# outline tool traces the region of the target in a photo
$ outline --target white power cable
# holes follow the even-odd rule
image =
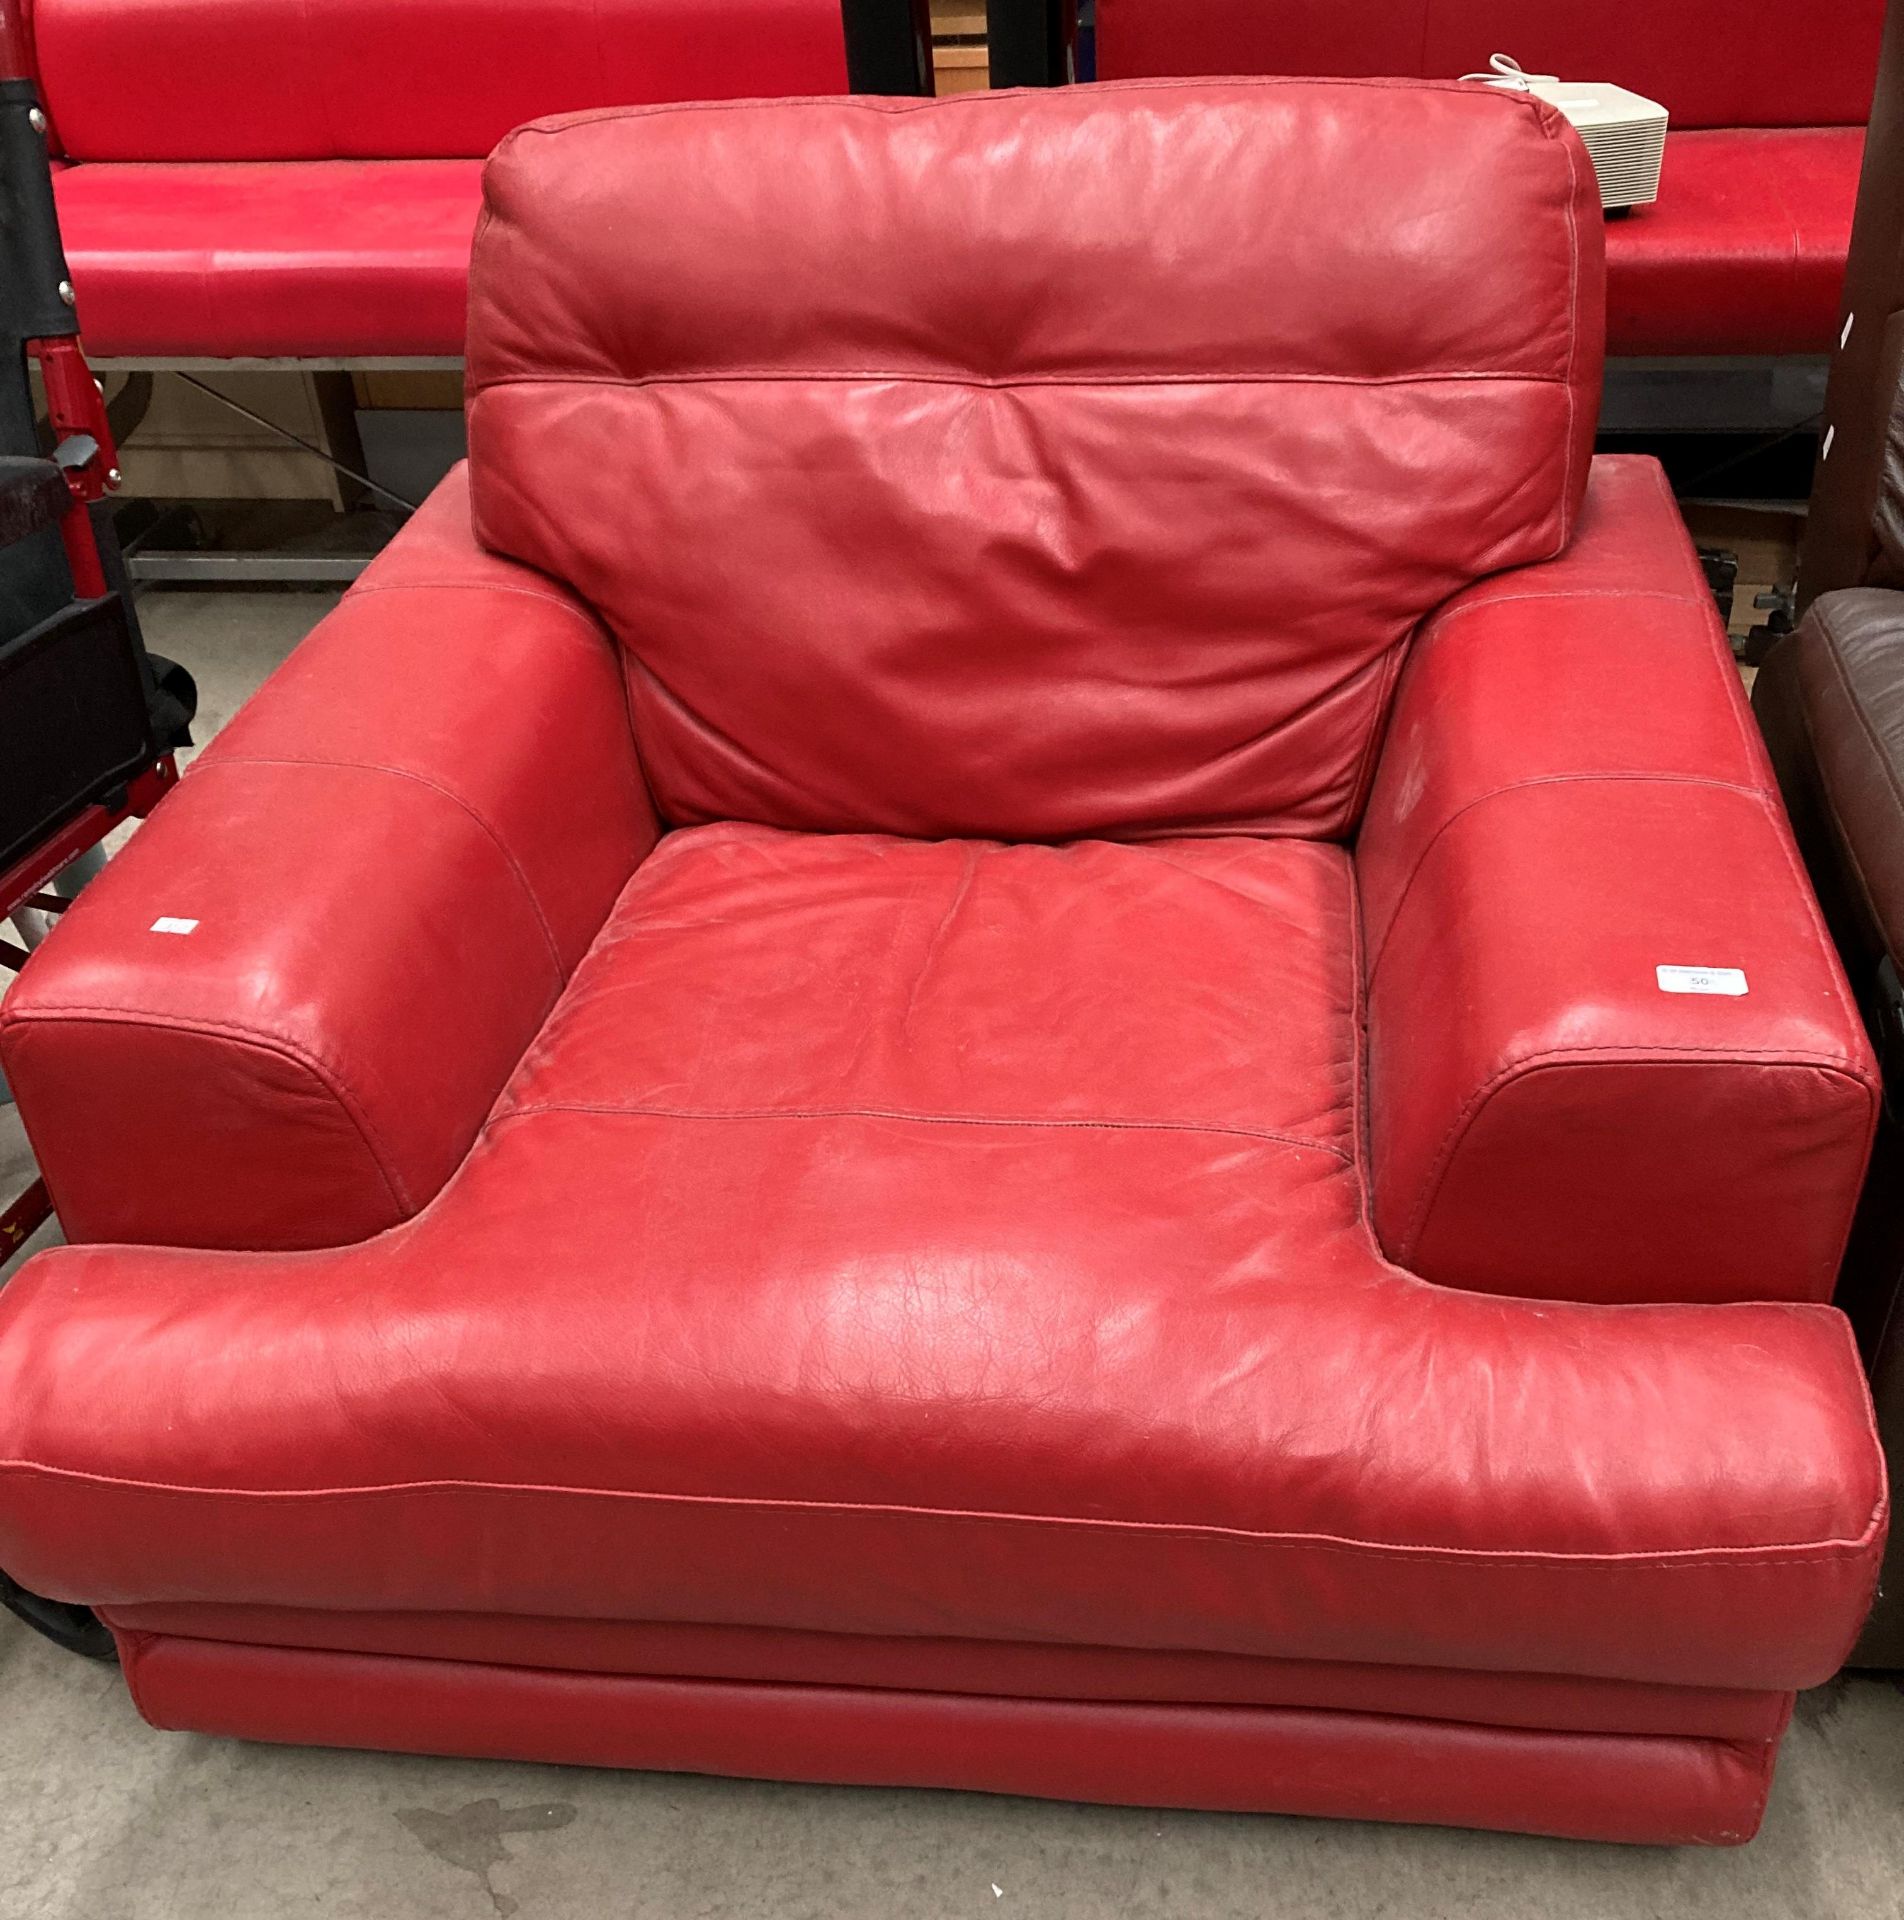
[[[1490,72],[1472,72],[1460,75],[1461,80],[1521,91],[1530,91],[1535,84],[1559,84],[1559,76],[1554,74],[1531,74],[1524,71],[1516,60],[1505,54],[1497,52],[1490,56]]]

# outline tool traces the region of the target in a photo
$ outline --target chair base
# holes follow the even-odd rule
[[[120,1628],[122,1659],[140,1713],[157,1727],[276,1742],[857,1785],[954,1788],[1124,1805],[1374,1819],[1644,1844],[1739,1844],[1751,1838],[1762,1816],[1778,1742],[1692,1735],[1556,1732],[1362,1711],[1013,1697],[881,1688],[592,1673],[201,1640]]]

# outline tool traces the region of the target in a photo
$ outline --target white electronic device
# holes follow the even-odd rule
[[[1463,75],[1464,80],[1530,93],[1555,107],[1575,126],[1595,166],[1604,211],[1649,204],[1657,198],[1668,120],[1666,107],[1611,83],[1564,82],[1554,75],[1526,74],[1512,58],[1498,53],[1490,58],[1490,73]]]

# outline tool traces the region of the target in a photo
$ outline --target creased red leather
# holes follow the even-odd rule
[[[553,583],[474,548],[460,469],[219,738],[58,927],[0,1006],[0,1053],[69,1237],[207,1246],[293,1247],[357,1241],[416,1211],[447,1179],[655,831],[637,766],[611,643],[586,608]],[[195,923],[185,935],[154,930],[160,919]]]
[[[1368,945],[1370,1117],[1375,1222],[1391,1258],[1444,1285],[1598,1300],[1830,1298],[1877,1111],[1876,1064],[1809,890],[1719,622],[1661,472],[1649,461],[1600,459],[1577,540],[1561,560],[1484,583],[1431,621],[1409,659],[1356,854]],[[1663,992],[1658,966],[1741,969],[1744,997]]]
[[[258,1646],[445,1659],[573,1672],[1010,1696],[1029,1699],[1292,1707],[1454,1720],[1527,1730],[1700,1737],[1755,1745],[1779,1740],[1791,1716],[1791,1694],[1637,1684],[1595,1679],[1332,1662],[1303,1662],[1157,1650],[920,1637],[888,1638],[742,1627],[428,1613],[366,1614],[212,1605],[148,1605],[108,1609],[108,1621],[123,1637],[160,1635]]]
[[[469,361],[477,525],[485,542],[573,583],[628,648],[631,698],[658,804],[678,824],[733,817],[795,828],[1048,839],[1213,829],[1332,836],[1352,822],[1401,645],[1424,612],[1481,574],[1551,555],[1563,543],[1583,485],[1601,363],[1599,218],[1590,165],[1562,119],[1526,100],[1472,89],[1253,82],[968,96],[937,106],[868,99],[641,111],[523,129],[491,159],[473,272]],[[1384,181],[1379,243],[1314,246],[1316,211],[1364,176]],[[1486,178],[1491,212],[1475,219],[1470,183]],[[994,184],[1010,156],[1014,205]]]
[[[1774,1747],[1697,1739],[1537,1732],[1371,1714],[1235,1707],[1063,1702],[851,1689],[608,1677],[130,1636],[124,1647],[127,1674],[143,1713],[156,1724],[251,1739],[855,1784],[958,1787],[1068,1800],[1387,1819],[1661,1845],[1742,1843],[1757,1830],[1770,1782]]]

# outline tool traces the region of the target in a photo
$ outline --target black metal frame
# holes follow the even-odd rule
[[[148,810],[177,777],[171,747],[185,743],[194,698],[188,677],[178,673],[164,689],[144,648],[110,524],[108,497],[120,480],[104,400],[79,347],[77,313],[57,226],[43,113],[27,71],[26,39],[18,0],[0,0],[0,716],[0,915],[29,904],[52,911],[47,884],[122,819]],[[0,1571],[0,1606],[61,1645],[99,1659],[113,1657],[112,1635],[86,1608],[34,1595]],[[43,1181],[36,1184],[0,1215],[0,1258],[51,1211]],[[35,416],[28,358],[39,367],[48,415],[44,430]],[[0,941],[0,966],[18,967],[26,954]]]
[[[76,318],[58,292],[69,279],[55,219],[45,138],[32,119],[38,109],[37,92],[27,79],[0,77],[0,181],[6,189],[7,217],[0,221],[0,452],[33,458],[41,454],[31,392],[23,367],[27,339],[75,334]],[[8,564],[0,576],[0,632],[19,631],[71,596],[71,586],[54,517],[31,533],[17,523],[10,534]]]
[[[1046,87],[1068,84],[1076,78],[1078,21],[1078,0],[986,0],[991,87]]]
[[[845,37],[849,88],[856,93],[916,96],[930,96],[934,91],[929,0],[840,0]]]
[[[147,656],[110,524],[109,496],[120,480],[105,407],[78,345],[79,321],[57,223],[44,117],[30,79],[0,74],[0,772],[0,873],[11,870],[189,739],[190,679],[173,682],[182,699],[160,694],[160,673],[177,671]],[[18,59],[16,0],[0,0],[9,59]],[[28,359],[41,371],[49,420],[36,421]],[[18,903],[0,898],[0,915]]]
[[[112,1633],[88,1607],[50,1600],[26,1590],[0,1572],[0,1606],[67,1651],[107,1663],[117,1660],[117,1650]]]

